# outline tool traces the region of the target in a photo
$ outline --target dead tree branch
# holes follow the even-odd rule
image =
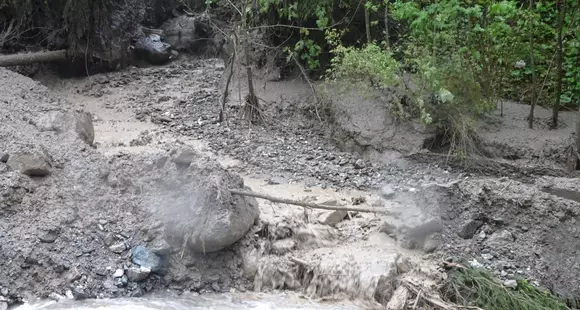
[[[252,192],[235,190],[230,190],[230,194],[245,196],[268,200],[273,202],[286,204],[299,206],[307,208],[328,210],[339,211],[349,211],[371,213],[377,213],[391,215],[395,213],[393,212],[383,210],[376,208],[350,207],[338,207],[319,204],[303,202],[294,200],[279,198],[262,194]]]
[[[67,61],[67,50],[58,50],[56,51],[48,51],[29,53],[23,53],[8,55],[0,55],[0,67],[4,67],[22,65],[27,65],[36,63]]]

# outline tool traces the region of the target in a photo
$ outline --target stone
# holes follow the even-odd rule
[[[133,248],[131,258],[133,263],[145,268],[149,269],[153,272],[159,271],[161,268],[161,261],[160,257],[145,247],[143,246],[137,246]]]
[[[380,196],[384,199],[390,199],[394,198],[395,194],[396,194],[392,187],[388,185],[386,185],[382,187],[380,191]]]
[[[491,261],[493,259],[493,255],[488,253],[483,253],[485,254],[481,254],[481,256],[484,260]]]
[[[95,136],[94,127],[91,113],[84,112],[80,112],[75,114],[75,130],[79,138],[83,141],[89,145],[93,145]]]
[[[170,254],[171,252],[171,247],[168,242],[164,239],[160,238],[157,238],[149,244],[148,248],[155,254],[159,256],[166,256]]]
[[[432,253],[436,251],[439,246],[439,242],[437,239],[435,234],[431,234],[431,235],[426,236],[423,243],[423,251],[426,253]]]
[[[67,282],[71,283],[78,280],[82,277],[82,275],[75,266],[74,268],[70,269],[66,276],[66,278]]]
[[[8,303],[4,301],[0,301],[0,310],[7,310],[8,308]]]
[[[259,252],[254,248],[249,249],[241,251],[242,265],[243,272],[245,277],[252,280],[256,274],[258,270],[258,266],[260,257]]]
[[[130,267],[127,271],[126,273],[129,281],[135,282],[139,282],[144,280],[148,277],[151,272],[151,270],[145,267],[139,266],[141,267]]]
[[[396,226],[385,221],[385,222],[382,223],[378,231],[386,234],[392,237],[395,237],[396,235],[397,230]]]
[[[318,221],[322,224],[326,225],[333,226],[339,223],[348,215],[348,211],[339,210],[335,210],[333,211],[328,211],[321,213],[319,217],[318,216]]]
[[[54,243],[58,237],[58,232],[54,230],[49,230],[48,232],[44,234],[39,237],[39,240],[44,243]]]
[[[19,171],[24,174],[29,176],[36,177],[41,177],[46,176],[50,174],[51,166],[44,156],[38,152],[20,151],[13,154],[8,158],[7,164],[11,170]]]
[[[49,300],[50,299],[56,301],[61,301],[66,300],[66,296],[58,294],[58,293],[53,292],[48,295]]]
[[[127,249],[127,248],[124,242],[120,242],[115,244],[114,244],[109,247],[110,250],[115,253],[120,254]]]
[[[504,286],[509,288],[516,289],[518,286],[518,284],[516,280],[511,279],[509,280],[504,281]]]
[[[193,251],[199,253],[215,252],[227,248],[242,238],[256,222],[259,217],[260,211],[255,198],[231,194],[230,189],[245,189],[243,179],[239,176],[231,173],[209,158],[203,158],[190,165],[191,177],[176,186],[175,190],[155,199],[163,202],[158,211],[164,220],[166,236],[188,239],[187,246]]]
[[[0,162],[7,163],[8,161],[10,156],[8,155],[10,154],[4,154],[0,156]]]
[[[493,245],[504,245],[502,244],[513,242],[515,239],[512,233],[508,230],[502,230],[497,232],[496,232],[490,236],[489,237],[487,241],[488,244]]]
[[[291,251],[296,247],[296,243],[294,240],[290,239],[280,239],[282,240],[277,240],[272,243],[272,253],[275,254],[279,255],[283,255]]]
[[[410,296],[409,291],[407,287],[403,285],[401,285],[397,287],[397,288],[394,292],[392,297],[388,303],[387,302],[386,309],[389,310],[402,310],[406,309],[406,306],[408,302],[408,300]]]
[[[178,166],[181,166],[186,167],[190,166],[192,162],[195,158],[196,157],[196,153],[194,151],[190,150],[184,150],[176,157],[172,159],[174,163]]]
[[[366,167],[366,165],[364,161],[365,160],[359,159],[355,161],[354,166],[357,169],[362,169]]]
[[[472,220],[474,219],[466,221],[458,233],[459,236],[464,239],[470,239],[474,236],[477,231],[483,224],[483,222],[479,220]]]
[[[114,278],[118,278],[123,276],[124,274],[124,270],[122,269],[117,269],[113,275]]]

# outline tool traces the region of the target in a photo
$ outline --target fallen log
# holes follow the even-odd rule
[[[288,199],[284,199],[256,193],[252,192],[235,190],[229,190],[231,194],[251,197],[268,200],[273,202],[286,204],[299,206],[307,208],[328,210],[337,211],[351,211],[355,212],[376,213],[382,214],[391,215],[395,214],[395,212],[388,211],[377,208],[350,207],[349,206],[343,207],[338,207],[319,204],[297,201]]]
[[[22,65],[27,65],[37,63],[55,62],[66,61],[68,57],[67,56],[67,50],[57,50],[55,51],[47,51],[27,53],[22,53],[6,55],[0,55],[0,67],[4,67]]]

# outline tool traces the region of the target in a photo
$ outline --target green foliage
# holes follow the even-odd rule
[[[507,288],[490,274],[485,270],[469,268],[453,269],[449,275],[442,292],[445,298],[462,306],[469,307],[479,307],[483,309],[492,310],[565,310],[569,309],[564,302],[554,297],[547,291],[541,290],[533,286],[529,282],[522,280],[518,280],[516,289]]]

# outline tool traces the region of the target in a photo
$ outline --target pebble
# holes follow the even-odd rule
[[[139,282],[145,280],[149,275],[151,271],[150,269],[143,267],[130,267],[127,271],[127,276],[129,281],[135,282]]]
[[[127,249],[125,243],[123,242],[121,242],[110,246],[109,248],[111,251],[115,253],[120,254]]]
[[[514,289],[516,289],[518,285],[516,280],[507,280],[503,282],[504,286]]]
[[[138,265],[149,269],[153,272],[160,270],[161,266],[161,261],[160,257],[145,247],[143,246],[137,246],[133,249],[131,258],[133,263]]]
[[[39,237],[39,240],[44,243],[54,243],[58,237],[58,233],[56,231],[50,230],[52,231],[49,231],[45,234]]]
[[[117,269],[113,275],[114,278],[118,278],[123,276],[124,274],[124,270],[122,269]]]

